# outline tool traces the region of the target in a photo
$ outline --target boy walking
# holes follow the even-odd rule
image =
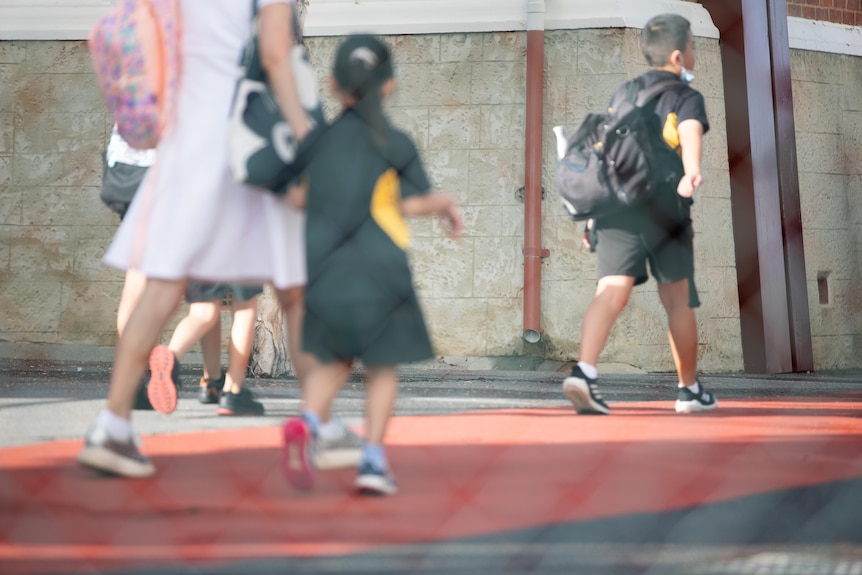
[[[596,295],[587,310],[582,325],[579,361],[563,384],[563,392],[579,413],[610,414],[610,408],[599,393],[597,363],[612,327],[627,303],[633,287],[648,281],[647,263],[658,284],[659,297],[667,315],[670,346],[679,380],[675,411],[684,413],[708,411],[717,408],[717,399],[697,381],[697,324],[694,310],[699,304],[694,284],[693,233],[690,215],[693,194],[703,181],[701,172],[702,138],[709,128],[703,96],[686,84],[692,82],[695,57],[690,22],[677,14],[662,14],[651,19],[642,31],[642,51],[652,69],[635,80],[644,88],[668,79],[680,79],[680,83],[662,93],[653,102],[667,144],[677,151],[682,166],[667,166],[668,173],[684,173],[682,177],[657,190],[646,203],[600,217],[593,223],[598,277]]]

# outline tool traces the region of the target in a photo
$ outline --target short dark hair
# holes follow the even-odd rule
[[[676,14],[661,14],[650,19],[644,27],[641,39],[641,47],[648,64],[652,66],[660,66],[666,63],[672,53],[676,50],[685,51],[691,32],[690,22],[685,18]]]

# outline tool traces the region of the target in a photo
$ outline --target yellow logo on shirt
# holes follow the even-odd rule
[[[400,189],[400,184],[397,172],[393,169],[389,169],[378,178],[373,192],[371,204],[371,214],[377,224],[401,250],[406,250],[409,245],[409,229],[401,214],[400,205],[401,196]]]

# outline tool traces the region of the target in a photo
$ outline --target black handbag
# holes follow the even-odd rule
[[[291,168],[296,158],[298,143],[289,124],[282,115],[267,81],[266,75],[261,66],[257,33],[258,6],[257,0],[253,0],[252,32],[242,56],[243,75],[237,83],[230,114],[229,141],[229,164],[235,180],[250,185],[284,193],[287,183],[297,176]],[[301,39],[302,33],[294,5],[293,10],[294,35],[297,43],[291,47],[290,57],[300,103],[306,111],[312,128],[325,123],[316,77]]]
[[[104,204],[122,217],[128,208],[144,177],[149,168],[119,162],[109,165],[104,151],[102,155],[104,165],[102,187],[100,193],[100,198]]]

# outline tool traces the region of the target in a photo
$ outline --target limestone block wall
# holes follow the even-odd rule
[[[414,221],[413,267],[438,354],[460,356],[535,355],[564,360],[576,358],[581,320],[595,288],[595,256],[581,247],[581,228],[566,216],[551,180],[555,159],[551,129],[559,123],[574,127],[588,111],[602,110],[616,85],[646,69],[638,44],[638,31],[621,29],[591,30],[547,31],[545,65],[543,246],[551,251],[542,268],[542,341],[534,346],[521,338],[523,295],[523,204],[517,193],[524,184],[524,130],[526,35],[517,33],[423,35],[393,38],[399,88],[389,107],[391,118],[414,136],[436,185],[455,192],[465,209],[467,228],[464,240],[452,242],[430,221]],[[707,179],[696,204],[698,280],[704,304],[700,311],[703,365],[705,370],[739,370],[742,365],[732,234],[720,59],[716,40],[698,39],[698,87],[704,92],[713,126],[707,140],[704,165]],[[663,313],[654,282],[638,288],[611,337],[603,361],[632,364],[646,370],[673,370]],[[310,53],[323,81],[337,38],[308,38]]]
[[[106,346],[114,344],[114,310],[121,286],[118,276],[100,263],[100,259],[118,219],[99,202],[98,193],[101,176],[99,153],[104,147],[110,124],[91,72],[91,66],[84,42],[0,42],[0,271],[0,339],[13,342],[72,343]]]
[[[815,367],[822,369],[862,366],[862,301],[860,256],[862,252],[862,58],[792,50],[791,59],[804,241]]]
[[[559,123],[574,126],[588,111],[603,109],[612,90],[623,80],[645,70],[634,29],[547,31],[545,68],[543,246],[551,251],[542,266],[542,342],[532,345],[522,340],[523,204],[517,191],[524,185],[524,126],[526,37],[523,32],[392,36],[399,89],[387,107],[393,120],[412,135],[422,153],[434,184],[455,193],[464,207],[467,229],[462,241],[448,240],[434,220],[414,220],[412,255],[415,278],[438,354],[452,356],[534,355],[561,360],[577,358],[580,324],[595,287],[595,257],[580,246],[580,227],[567,219],[549,177],[554,163],[551,128]],[[53,350],[74,350],[83,358],[110,357],[121,275],[99,261],[116,228],[117,218],[98,201],[102,150],[111,124],[94,83],[84,43],[72,41],[0,42],[0,354],[10,346],[37,343],[53,344]],[[795,51],[793,65],[806,250],[816,367],[858,367],[862,361],[858,297],[851,286],[859,280],[859,225],[862,220],[860,158],[862,59]],[[712,128],[705,141],[705,181],[695,203],[697,278],[703,304],[699,311],[702,366],[705,371],[742,370],[720,56],[717,40],[697,38],[696,87],[704,93]],[[645,370],[669,371],[673,368],[665,332],[665,321],[653,281],[638,288],[611,336],[602,361],[631,364]],[[312,37],[307,41],[323,87],[338,38]],[[263,343],[276,363],[284,365],[275,331]],[[819,304],[818,274],[827,274],[830,302]],[[271,302],[263,302],[266,313],[275,317]],[[327,99],[327,113],[335,113],[334,101]]]
[[[48,347],[50,356],[110,359],[116,338],[116,309],[123,283],[123,274],[102,264],[101,259],[120,220],[99,199],[102,169],[101,151],[105,149],[112,122],[97,87],[85,41],[0,41],[0,344],[54,344],[71,347],[66,354],[61,348]],[[170,328],[163,338],[169,339]]]

